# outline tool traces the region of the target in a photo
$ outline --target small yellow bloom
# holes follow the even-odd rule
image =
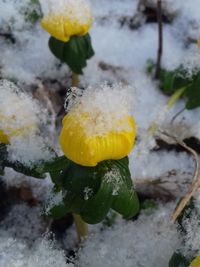
[[[66,42],[69,41],[70,37],[74,35],[81,35],[79,36],[85,35],[88,31],[91,25],[92,21],[92,16],[91,12],[90,7],[86,1],[81,0],[75,1],[63,1],[62,9],[56,7],[57,2],[55,1],[53,7],[49,8],[48,12],[43,18],[41,22],[41,26],[52,36],[59,40]]]
[[[101,131],[98,124],[97,129],[100,129],[99,134],[95,131],[88,131],[89,126],[91,129],[95,128],[97,123],[98,123],[98,119],[95,121],[89,113],[80,114],[79,116],[73,113],[69,113],[63,118],[63,126],[59,138],[59,142],[64,153],[68,158],[78,164],[85,166],[96,166],[98,162],[111,159],[115,160],[120,159],[128,155],[132,148],[134,143],[135,135],[135,125],[134,121],[132,117],[127,115],[125,117],[113,122],[113,130],[111,129],[107,130],[107,132]]]
[[[0,119],[7,122],[3,129],[2,130],[0,126],[0,143],[7,144],[9,144],[11,138],[15,136],[28,136],[29,132],[33,131],[34,132],[35,132],[37,128],[36,124],[30,124],[17,126],[15,122],[16,120],[15,116],[7,117],[4,116],[0,114]]]
[[[200,267],[200,256],[197,256],[191,263],[189,266],[190,267]]]

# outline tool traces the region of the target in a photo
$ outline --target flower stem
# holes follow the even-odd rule
[[[78,85],[78,75],[76,73],[72,72],[71,81],[72,88],[73,87],[77,87]]]
[[[78,236],[79,242],[83,239],[88,235],[88,227],[86,223],[82,220],[81,216],[77,214],[73,214],[74,222],[76,227],[76,231]]]

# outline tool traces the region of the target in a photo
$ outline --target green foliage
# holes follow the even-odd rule
[[[160,84],[159,86],[161,90],[165,93],[169,95],[173,94],[181,88],[185,88],[185,90],[183,94],[184,100],[185,98],[186,104],[185,105],[186,109],[193,109],[199,107],[200,107],[200,71],[194,71],[192,75],[189,76],[186,70],[181,66],[172,71],[171,70],[161,69],[160,78]],[[151,75],[154,71],[155,69],[155,65],[156,64],[151,61],[149,61],[147,67],[147,73]]]
[[[146,210],[149,209],[155,209],[157,206],[156,202],[154,200],[150,199],[146,199],[140,203],[141,210],[142,209]]]
[[[49,173],[55,186],[54,189],[56,193],[62,191],[63,199],[61,204],[55,204],[50,210],[49,215],[57,219],[63,217],[65,214],[70,212],[80,214],[83,220],[88,223],[93,224],[97,223],[103,220],[111,209],[119,213],[126,218],[132,218],[139,210],[139,203],[138,198],[133,186],[128,165],[128,158],[126,157],[120,160],[109,160],[100,162],[96,167],[86,167],[76,164],[68,159],[64,156],[58,157],[55,154],[55,158],[51,161],[43,162],[31,167],[28,167],[19,162],[11,162],[8,157],[7,146],[3,144],[0,144],[0,173],[3,174],[4,168],[9,167],[13,168],[16,171],[32,177],[40,178],[44,178],[46,173]]]
[[[27,7],[23,12],[26,21],[32,24],[35,24],[42,16],[42,14],[39,1],[37,0],[29,0],[29,3],[27,3]]]
[[[83,74],[83,69],[87,64],[87,60],[93,56],[94,55],[94,51],[92,47],[90,35],[88,34],[87,34],[83,36],[72,36],[68,42],[64,42],[56,39],[57,38],[51,37],[50,36],[49,43],[49,47],[51,51],[58,59],[67,64],[74,73],[79,74]]]
[[[190,261],[179,252],[175,252],[172,256],[169,262],[169,267],[188,267],[190,263]]]
[[[112,209],[120,213],[126,218],[133,217],[139,210],[139,203],[136,192],[134,190],[128,166],[128,159],[127,157],[120,160],[109,160],[101,162],[95,167],[86,167],[70,162],[67,168],[57,177],[62,184],[62,189],[64,193],[63,205],[55,207],[53,212],[49,212],[53,217],[55,213],[61,215],[61,217],[66,213],[70,212],[79,214],[85,222],[92,224],[98,223],[105,218],[110,209]]]

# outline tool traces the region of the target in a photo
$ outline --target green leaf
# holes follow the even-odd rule
[[[113,188],[112,184],[108,182],[108,180],[104,177],[102,180],[100,188],[96,194],[96,195],[89,199],[84,201],[82,206],[81,207],[80,214],[83,220],[88,223],[91,224],[95,224],[101,222],[106,216],[111,207],[112,202],[113,198],[112,194]]]
[[[191,83],[191,79],[188,78],[186,74],[186,71],[181,67],[178,68],[172,71],[163,69],[161,70],[160,83],[160,89],[166,93],[171,94],[173,93],[180,88],[187,86]]]
[[[69,191],[83,199],[88,196],[93,196],[98,190],[100,186],[101,180],[100,174],[98,171],[98,167],[85,167],[77,164],[71,161],[67,170],[67,171],[62,173],[62,176],[63,186],[66,191]]]
[[[186,95],[187,99],[186,106],[187,109],[193,109],[199,107],[200,107],[200,72],[193,80],[191,85],[189,87],[187,91],[186,90]]]
[[[48,216],[49,216],[55,219],[59,219],[63,217],[68,213],[67,208],[65,205],[66,204],[59,204],[61,205],[56,205],[49,210],[51,211],[48,211]]]
[[[37,171],[38,170],[43,173],[50,173],[51,178],[53,182],[57,187],[61,189],[62,183],[62,178],[63,172],[66,172],[69,167],[70,163],[70,159],[69,161],[65,156],[61,156],[59,157],[55,157],[52,161],[46,162],[45,162],[37,167]]]
[[[130,218],[136,215],[139,211],[140,205],[139,207],[139,202],[137,194],[134,190],[130,188],[129,190],[126,185],[122,185],[124,186],[121,186],[118,192],[118,195],[115,196],[114,199],[112,206],[112,210],[113,209],[122,215],[126,218]]]
[[[187,260],[189,259],[187,259],[180,253],[175,252],[172,256],[172,257],[169,262],[169,267],[188,267],[190,263],[191,262]]]
[[[58,40],[51,36],[49,40],[49,47],[52,53],[59,59],[63,62],[67,64],[73,72],[77,74],[81,74],[83,73],[82,69],[87,65],[87,60],[93,56],[94,55],[94,51],[92,47],[91,40],[89,34],[87,34],[83,36],[72,36],[68,42],[63,42],[59,40]]]

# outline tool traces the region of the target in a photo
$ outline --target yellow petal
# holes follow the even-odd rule
[[[190,267],[200,267],[200,256],[197,256],[191,263],[189,266]]]
[[[78,164],[85,166],[96,166],[98,162],[105,160],[112,159],[120,159],[126,156],[130,152],[132,148],[134,143],[135,133],[135,124],[132,117],[128,116],[123,119],[123,126],[125,123],[128,127],[126,129],[117,131],[110,131],[104,134],[87,134],[84,128],[84,120],[86,120],[86,116],[82,116],[81,120],[77,120],[70,113],[64,117],[63,122],[63,126],[59,138],[59,142],[62,149],[65,155],[71,160]],[[95,125],[91,125],[92,128]],[[121,123],[121,121],[118,122]]]
[[[68,16],[66,12],[66,14],[54,14],[50,13],[50,14],[46,16],[42,19],[41,24],[42,28],[45,30],[52,36],[59,40],[66,42],[70,39],[71,36],[76,35],[81,35],[79,36],[85,35],[88,31],[91,25],[92,21],[92,17],[91,15],[87,15],[84,21],[85,22],[82,22],[78,19],[75,17]]]
[[[44,17],[41,22],[41,25],[43,28],[45,30],[52,36],[59,40],[66,42],[69,40],[69,37],[65,31],[65,29],[64,24],[65,24],[63,16],[56,16],[50,15],[45,17]]]

